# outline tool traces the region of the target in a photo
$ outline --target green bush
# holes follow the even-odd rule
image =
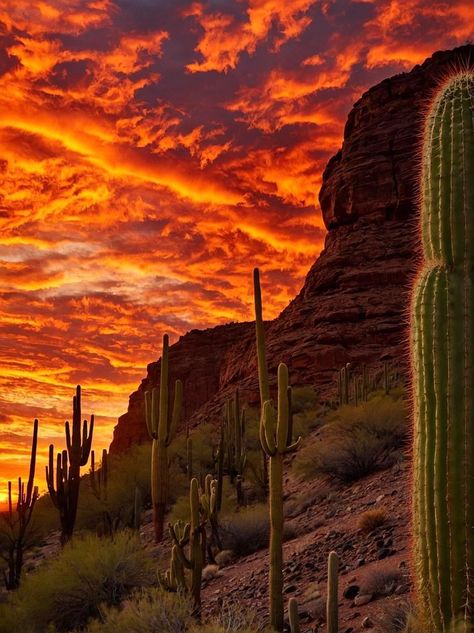
[[[191,622],[192,604],[187,596],[167,592],[158,587],[135,594],[125,605],[123,609],[109,608],[102,611],[100,619],[91,623],[84,633],[183,633],[188,630]]]
[[[67,545],[57,558],[51,559],[37,571],[25,577],[23,584],[4,607],[4,615],[9,628],[2,630],[11,633],[44,633],[48,626],[53,626],[57,632],[67,631],[85,625],[90,618],[99,616],[102,605],[116,605],[134,589],[150,585],[155,577],[149,558],[136,535],[129,532],[121,532],[113,539],[100,539],[91,535],[76,539]]]
[[[350,482],[392,464],[396,453],[404,447],[408,432],[407,406],[402,398],[395,399],[390,396],[379,396],[357,406],[346,405],[333,412],[317,438],[302,447],[294,461],[295,473],[303,479],[311,479],[319,475],[325,475],[346,482]]]

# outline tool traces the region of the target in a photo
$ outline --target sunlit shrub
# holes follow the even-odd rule
[[[56,631],[61,632],[82,626],[91,618],[99,616],[101,605],[116,605],[133,590],[151,584],[155,576],[149,557],[141,545],[137,536],[128,532],[121,532],[113,539],[100,539],[92,535],[82,538],[76,538],[66,546],[57,558],[53,558],[35,572],[26,577],[18,592],[10,598],[10,602],[5,608],[7,618],[11,616],[11,611],[15,614],[9,633],[44,633],[48,626],[54,626]]]

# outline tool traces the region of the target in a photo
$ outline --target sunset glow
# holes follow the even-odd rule
[[[329,157],[340,148],[347,113],[364,90],[380,80],[419,63],[436,50],[461,45],[473,37],[474,10],[469,0],[293,0],[196,1],[102,0],[2,0],[0,16],[0,504],[5,500],[6,480],[27,473],[33,418],[40,418],[37,479],[44,489],[44,463],[49,442],[63,448],[63,421],[71,416],[71,400],[76,383],[83,385],[83,414],[96,413],[95,448],[108,447],[117,417],[126,410],[128,398],[146,372],[146,365],[159,357],[162,333],[169,332],[172,342],[189,330],[252,317],[251,269],[258,265],[274,286],[266,295],[265,318],[275,317],[299,289],[308,270],[323,246],[325,231],[317,203],[323,169]]]

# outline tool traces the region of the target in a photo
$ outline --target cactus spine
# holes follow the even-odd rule
[[[91,415],[89,430],[87,421],[83,420],[81,433],[81,387],[77,385],[76,394],[73,398],[72,438],[69,422],[65,422],[65,429],[67,450],[57,454],[56,467],[56,479],[54,475],[54,447],[51,443],[49,450],[49,466],[46,466],[46,480],[50,496],[53,503],[59,511],[61,526],[61,544],[63,545],[70,540],[73,534],[78,505],[80,484],[80,467],[86,465],[90,455],[95,417]]]
[[[201,604],[201,587],[202,571],[204,566],[206,547],[206,537],[205,522],[200,520],[200,498],[198,482],[196,478],[193,478],[190,484],[190,502],[191,522],[185,525],[181,538],[174,527],[170,522],[169,527],[170,535],[176,548],[176,554],[183,566],[183,567],[191,570],[191,592],[194,602],[195,613],[199,615]],[[185,547],[189,544],[189,556],[185,555]]]
[[[327,633],[338,633],[338,572],[339,560],[336,552],[332,551],[329,555],[328,560],[328,569],[327,592],[326,611]]]
[[[437,633],[448,631],[456,623],[464,633],[472,630],[474,615],[474,498],[472,493],[474,441],[474,340],[472,328],[474,309],[473,271],[474,259],[474,77],[473,71],[457,74],[437,93],[426,121],[422,163],[422,199],[421,226],[424,264],[415,283],[411,308],[411,338],[414,415],[414,528],[416,580],[424,612],[428,614],[429,628]]]
[[[290,598],[288,605],[288,614],[291,633],[300,633],[298,606],[297,600],[294,598]]]
[[[18,478],[18,491],[16,507],[16,512],[13,508],[12,493],[12,482],[8,481],[8,509],[3,518],[9,530],[4,534],[8,541],[8,554],[6,558],[8,566],[8,571],[4,573],[5,586],[7,590],[13,590],[19,587],[23,563],[23,556],[26,545],[25,541],[29,524],[31,520],[34,507],[39,495],[37,486],[34,486],[38,432],[38,420],[35,418],[34,422],[28,482],[25,490],[25,485],[21,478]]]
[[[163,345],[161,362],[160,385],[159,391],[155,388],[145,393],[145,408],[146,422],[149,434],[152,439],[151,485],[155,542],[160,542],[163,537],[163,530],[168,494],[168,480],[169,476],[168,467],[168,448],[174,437],[181,414],[182,400],[182,384],[180,380],[176,380],[175,385],[173,411],[170,419],[168,412],[169,339],[167,333],[163,337]]]
[[[270,606],[271,626],[280,633],[283,629],[284,613],[283,590],[283,456],[287,453],[295,451],[300,442],[301,437],[291,445],[287,445],[289,416],[288,397],[288,370],[286,365],[282,363],[278,366],[278,417],[276,418],[272,402],[267,400],[264,405],[263,414],[260,424],[260,439],[262,448],[269,459],[270,466],[269,470],[270,492],[269,500],[270,516]]]

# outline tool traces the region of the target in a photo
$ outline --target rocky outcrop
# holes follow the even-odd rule
[[[459,59],[464,66],[474,57],[474,46],[468,45],[452,51],[439,52],[411,71],[385,80],[365,93],[350,112],[345,128],[343,147],[329,162],[323,175],[320,202],[327,232],[324,249],[308,273],[302,290],[277,319],[267,325],[267,340],[270,369],[273,376],[279,360],[289,365],[292,384],[312,384],[324,392],[333,382],[335,372],[345,363],[377,362],[392,358],[403,365],[407,357],[406,312],[410,279],[416,270],[418,237],[417,206],[417,157],[424,108],[435,87]],[[184,380],[186,415],[192,424],[217,415],[224,397],[238,384],[244,399],[253,404],[258,396],[252,324],[231,324],[200,332],[194,331],[181,338],[170,350],[170,361],[174,376]],[[111,449],[117,452],[145,438],[142,405],[144,388],[157,382],[160,363],[152,363],[138,391],[131,395],[129,411],[119,419]]]

